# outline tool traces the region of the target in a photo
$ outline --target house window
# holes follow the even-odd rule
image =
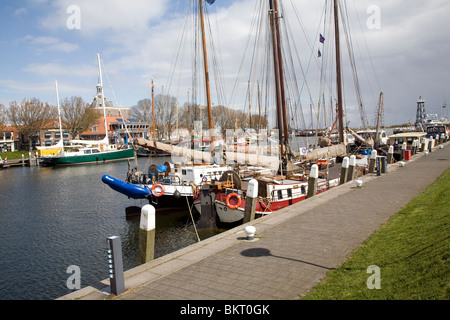
[[[52,134],[50,133],[52,132],[46,132],[45,134],[45,138],[50,138]]]
[[[91,132],[98,132],[98,126],[94,125],[92,128]]]

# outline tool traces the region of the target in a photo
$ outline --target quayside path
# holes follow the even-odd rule
[[[109,295],[109,280],[104,280],[97,285],[84,288],[59,298],[63,300],[96,300],[109,299],[132,300],[266,300],[297,300],[325,278],[327,272],[338,267],[348,258],[349,254],[357,248],[392,215],[397,212],[438,178],[450,165],[450,148],[447,142],[442,149],[436,148],[427,155],[422,153],[414,156],[404,167],[394,164],[388,166],[388,172],[379,176],[372,174],[362,177],[363,187],[357,188],[355,182],[350,182],[272,214],[246,224],[256,226],[255,240],[247,240],[244,231],[245,224],[132,269],[125,272],[125,292],[119,296]]]

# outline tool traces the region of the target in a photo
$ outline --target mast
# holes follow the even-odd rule
[[[59,99],[58,86],[56,79],[55,81],[56,95],[57,100],[58,114],[59,120],[59,124],[60,136],[62,142],[63,140],[62,123],[61,118],[60,103]],[[63,144],[64,146],[64,141]]]
[[[338,129],[339,137],[339,142],[342,143],[344,142],[343,121],[342,93],[341,74],[340,50],[339,28],[339,24],[338,1],[340,0],[334,0],[334,11],[335,33],[336,59],[336,69],[338,101],[337,100],[338,107],[337,114],[339,126],[339,131]]]
[[[102,101],[104,117],[105,133],[105,139],[109,145],[109,143],[108,132],[106,114],[106,109],[104,96],[103,89],[102,76],[101,67],[100,56],[98,52],[97,54],[98,58],[99,76],[99,87]]]
[[[283,135],[284,129],[283,131],[282,112],[282,101],[281,103],[279,76],[278,60],[279,56],[278,55],[276,35],[277,35],[275,26],[277,23],[277,13],[274,6],[274,0],[269,0],[270,9],[269,14],[271,15],[270,22],[272,37],[273,54],[274,64],[275,87],[276,93],[276,99],[277,121],[277,125],[279,132],[279,138],[280,150],[281,154],[284,154],[284,142]]]
[[[203,50],[204,62],[205,80],[207,100],[208,115],[210,135],[210,141],[212,154],[214,154],[214,127],[212,117],[212,109],[210,89],[209,73],[208,66],[207,52],[206,41],[206,37],[204,20],[203,9],[203,1],[199,0],[199,11],[201,20],[202,36]]]
[[[278,20],[278,9],[277,0],[273,0],[274,2],[274,7],[275,13],[277,20],[274,21],[276,32],[277,51],[278,59],[278,64],[279,72],[278,72],[280,87],[280,95],[282,111],[283,129],[283,133],[285,148],[286,148],[285,153],[289,152],[289,138],[286,105],[285,91],[284,82],[283,61],[282,57],[280,40],[281,38],[280,34],[280,30]]]
[[[154,87],[153,78],[152,81],[152,85],[151,83],[152,93],[152,115],[153,133],[153,140],[155,147],[156,145],[156,137],[155,120],[155,116],[154,99]]]

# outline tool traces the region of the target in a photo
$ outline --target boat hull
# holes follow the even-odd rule
[[[232,210],[226,203],[227,194],[219,191],[214,202],[217,214],[221,222],[228,223],[235,223],[240,221],[244,218],[246,202],[246,198],[241,198],[241,202],[240,206]],[[261,200],[257,202],[255,210],[255,218],[257,218],[277,211],[299,202],[305,200],[307,195],[306,193],[297,193],[296,195],[285,199],[278,199],[269,202]],[[324,183],[319,184],[317,194],[324,192],[338,185],[338,179],[334,179],[334,180]],[[201,209],[198,199],[195,203],[196,209],[200,212]],[[236,203],[232,202],[234,198],[230,198],[230,205],[235,205]]]
[[[133,148],[119,150],[109,151],[93,154],[80,155],[68,156],[60,156],[48,158],[46,160],[47,164],[53,166],[71,166],[75,165],[98,164],[107,163],[111,162],[129,160],[134,159],[135,153]]]

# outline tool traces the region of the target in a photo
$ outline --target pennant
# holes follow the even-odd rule
[[[321,33],[320,36],[320,42],[323,43],[324,43],[325,39],[322,35]]]
[[[216,1],[214,0],[207,0],[205,1],[211,5]]]
[[[318,57],[320,58],[322,55],[320,50],[318,50]]]

